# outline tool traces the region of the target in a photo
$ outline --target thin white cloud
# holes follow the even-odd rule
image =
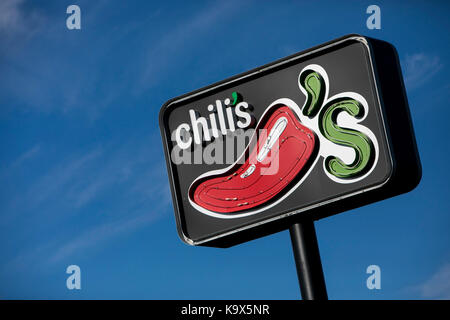
[[[0,69],[2,73],[0,80],[0,95],[4,95],[5,107],[18,107],[41,112],[51,112],[56,111],[65,113],[81,108],[88,118],[92,120],[99,116],[100,112],[112,104],[127,91],[128,82],[115,75],[119,74],[124,75],[127,71],[127,64],[121,65],[108,66],[107,71],[115,76],[105,76],[105,68],[91,68],[100,65],[104,59],[124,37],[137,28],[135,23],[126,26],[113,33],[108,33],[98,38],[95,33],[85,30],[83,39],[75,40],[70,37],[71,31],[65,28],[65,6],[58,17],[53,11],[44,10],[43,8],[35,9],[22,5],[25,0],[0,0],[0,16],[3,22],[0,28]],[[105,6],[110,4],[105,1],[97,1],[81,6],[83,13],[83,21],[101,21]],[[90,46],[89,53],[85,55],[81,48],[92,39],[94,45]],[[2,6],[7,9],[2,13]],[[109,67],[115,71],[110,71]]]
[[[28,199],[32,200],[29,204],[37,206],[45,202],[55,200],[67,191],[77,179],[84,177],[85,170],[97,160],[101,156],[103,151],[101,147],[98,147],[85,154],[70,157],[69,161],[63,161],[44,175],[34,184],[33,184],[28,193]]]
[[[144,202],[150,194],[165,197],[164,193],[168,190],[165,169],[160,167],[163,162],[162,156],[156,159],[151,145],[160,144],[159,137],[154,136],[140,137],[137,142],[133,138],[118,147],[117,143],[95,147],[83,153],[76,153],[61,159],[26,186],[24,190],[4,203],[4,214],[0,217],[3,224],[8,223],[22,214],[27,214],[29,218],[50,216],[55,209],[66,212],[75,212],[108,193],[120,191],[123,197],[128,196],[129,190],[134,190],[132,203]],[[36,146],[14,161],[18,165],[38,152],[40,147]]]
[[[145,54],[144,58],[146,67],[142,75],[141,83],[144,89],[148,89],[153,84],[157,82],[162,72],[176,61],[183,60],[183,55],[189,54],[186,47],[187,43],[191,45],[196,42],[201,40],[201,36],[207,33],[214,32],[214,26],[232,16],[233,11],[238,10],[240,3],[236,1],[215,1],[196,14],[189,17],[186,20],[179,23],[171,30],[166,30],[160,40],[152,45]]]
[[[142,227],[155,220],[159,216],[157,211],[152,211],[137,215],[133,213],[131,218],[123,219],[105,223],[92,227],[92,228],[57,247],[52,252],[46,262],[51,265],[73,255],[77,254],[81,251],[104,244],[104,242],[122,234],[127,233]]]
[[[67,158],[67,161],[55,165],[35,180],[31,180],[28,190],[18,198],[12,199],[13,205],[6,206],[1,216],[3,229],[20,222],[22,234],[30,230],[55,228],[54,241],[51,237],[37,243],[22,243],[23,250],[19,252],[6,263],[0,264],[5,272],[24,268],[32,262],[37,260],[50,266],[67,257],[71,257],[87,249],[94,249],[101,245],[107,245],[107,241],[119,235],[127,233],[147,225],[166,212],[171,200],[162,157],[156,156],[152,145],[159,143],[159,137],[155,135],[130,140],[120,146],[116,144],[94,148],[85,154],[75,154]],[[77,223],[82,215],[88,212],[95,217],[91,222],[85,220],[84,232],[69,231],[63,234],[66,224]]]
[[[444,265],[435,273],[427,280],[422,284],[418,286],[418,288],[422,297],[428,299],[446,299],[446,300],[450,299],[450,262]]]
[[[405,85],[408,90],[413,90],[421,86],[427,82],[443,68],[443,64],[438,56],[421,53],[417,53],[412,55],[407,55],[403,61],[404,75]]]
[[[225,23],[242,4],[237,1],[219,1],[208,3],[202,10],[186,13],[184,21],[166,22],[158,26],[163,32],[157,32],[150,37],[140,30],[144,29],[148,20],[143,18],[100,38],[95,38],[96,44],[89,51],[86,57],[80,52],[81,58],[75,60],[86,61],[82,64],[75,64],[70,58],[79,49],[66,36],[67,30],[61,31],[60,19],[50,16],[43,16],[41,12],[37,13],[21,7],[21,0],[7,0],[9,18],[3,18],[11,27],[17,20],[17,28],[23,28],[26,32],[20,33],[21,37],[11,37],[11,46],[0,49],[0,56],[5,55],[0,67],[5,74],[0,83],[8,104],[40,112],[58,112],[69,113],[81,110],[90,120],[95,120],[109,107],[116,104],[116,100],[139,96],[171,71],[171,68],[186,60],[183,55],[188,54],[191,59],[195,59],[195,44],[202,40],[203,36],[213,33],[216,25]],[[134,38],[139,40],[140,45],[136,51],[129,53],[128,59],[121,63],[110,66],[106,70],[108,76],[105,81],[105,68],[93,69],[91,65],[101,65],[104,58],[110,54],[124,38]],[[102,21],[102,7],[109,5],[107,1],[91,4],[83,12],[84,21]],[[47,50],[56,43],[64,43],[56,53]],[[159,11],[149,12],[149,18],[159,15]],[[86,29],[82,29],[86,37],[93,36]],[[41,43],[47,43],[51,45],[42,47]]]
[[[123,235],[144,227],[156,220],[160,217],[163,210],[164,203],[158,203],[154,209],[161,209],[157,210],[147,211],[143,213],[130,212],[128,217],[111,221],[104,222],[90,227],[85,231],[65,241],[53,240],[45,243],[41,243],[21,252],[11,260],[1,265],[2,273],[10,273],[24,270],[33,262],[33,268],[45,270],[47,267],[51,267],[64,259],[76,256],[82,251],[84,256],[87,256],[87,250],[95,250],[102,246],[105,246],[108,241],[113,239],[118,236]]]
[[[14,55],[13,47],[20,47],[20,44],[30,38],[44,25],[45,17],[36,10],[32,9],[25,10],[25,5],[24,7],[25,0],[0,0],[0,37],[3,47],[0,52],[10,51],[10,53]]]
[[[24,22],[24,18],[20,8],[24,0],[2,0],[0,3],[0,31],[11,33],[13,33],[18,29],[22,29]]]
[[[80,155],[72,155],[62,160],[32,180],[26,185],[22,186],[18,186],[18,191],[14,194],[2,204],[2,213],[0,216],[0,226],[6,226],[16,220],[26,215],[31,219],[42,219],[51,215],[55,207],[66,212],[72,205],[68,196],[68,191],[72,187],[74,182],[85,177],[87,168],[99,158],[103,150],[99,147]],[[10,166],[12,173],[21,169],[20,166],[15,168]]]
[[[21,155],[15,160],[11,166],[11,168],[15,168],[21,166],[23,163],[32,158],[37,154],[38,154],[41,148],[39,144],[38,144],[36,145],[35,145],[30,149]]]

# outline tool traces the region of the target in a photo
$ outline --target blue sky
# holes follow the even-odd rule
[[[299,291],[288,231],[283,232],[228,249],[190,247],[182,243],[177,235],[157,119],[160,106],[170,98],[349,33],[358,33],[392,42],[399,52],[423,168],[423,177],[419,186],[410,193],[318,221],[316,226],[330,299],[423,299],[450,298],[450,182],[449,79],[449,3],[434,1],[383,2],[347,1],[194,1],[43,1],[3,0],[0,4],[0,186],[0,298],[51,299],[298,299]],[[67,30],[66,25],[66,7],[76,3],[82,10],[81,30]],[[67,290],[65,269],[72,264],[80,265],[82,290]],[[381,30],[367,30],[365,9],[372,3],[381,7]],[[381,266],[381,290],[367,290],[365,269],[372,264]]]

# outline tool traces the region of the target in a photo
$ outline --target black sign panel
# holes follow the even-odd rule
[[[385,42],[356,35],[344,37],[171,100],[161,108],[160,123],[179,235],[188,244],[226,247],[284,229],[305,217],[318,219],[411,190],[418,184],[421,174],[419,161],[397,54],[392,46]]]

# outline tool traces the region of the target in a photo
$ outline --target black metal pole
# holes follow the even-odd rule
[[[328,299],[321,261],[314,224],[313,220],[307,220],[292,225],[289,230],[293,249],[300,289],[303,300],[326,300]]]

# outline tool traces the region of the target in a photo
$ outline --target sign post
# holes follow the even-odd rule
[[[304,299],[327,299],[326,290],[314,226],[314,221],[410,191],[416,187],[421,178],[421,168],[398,57],[395,48],[386,42],[357,35],[348,35],[173,99],[162,105],[159,120],[179,237],[187,244],[224,248],[284,230],[290,231],[301,291]]]
[[[298,278],[302,297],[303,300],[326,300],[328,299],[321,261],[320,254],[315,231],[314,222],[310,220],[296,223],[289,228]]]

